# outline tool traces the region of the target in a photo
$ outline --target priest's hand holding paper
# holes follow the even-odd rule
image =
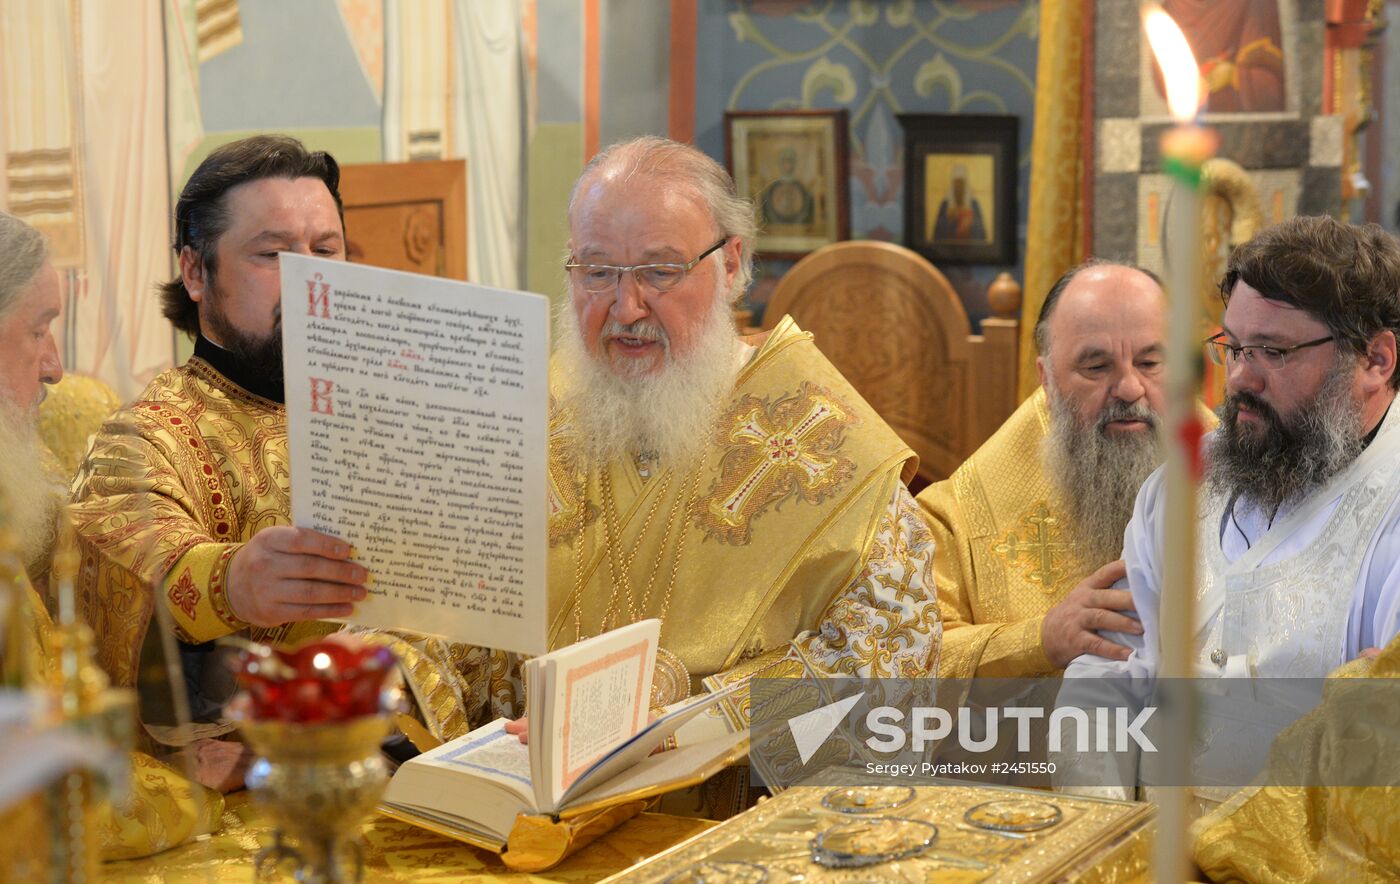
[[[1044,616],[1041,635],[1046,656],[1056,668],[1062,669],[1081,654],[1090,653],[1112,660],[1126,660],[1131,653],[1130,649],[1102,637],[1097,631],[1142,634],[1142,627],[1138,621],[1121,612],[1135,610],[1130,592],[1125,589],[1112,589],[1113,585],[1126,576],[1126,563],[1121,559],[1109,563],[1095,571],[1078,584],[1054,607]]]
[[[314,530],[276,525],[259,531],[230,559],[227,582],[229,602],[238,617],[256,626],[273,627],[287,622],[346,617],[352,613],[354,603],[366,598],[367,569],[349,560],[352,548],[345,541]]]

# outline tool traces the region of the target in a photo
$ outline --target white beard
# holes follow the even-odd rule
[[[633,376],[620,375],[585,348],[574,309],[566,299],[558,316],[559,333],[556,349],[559,406],[568,410],[581,454],[593,463],[605,463],[621,455],[653,455],[664,466],[685,466],[700,457],[715,428],[716,421],[733,388],[739,369],[737,355],[740,342],[728,300],[718,291],[695,333],[690,351],[677,358],[663,329],[646,319],[627,328],[663,342],[663,364],[658,372]]]
[[[44,468],[41,456],[42,444],[33,418],[0,404],[0,451],[5,453],[0,459],[0,520],[9,528],[18,555],[26,568],[36,568],[51,552],[55,536],[58,512],[62,502],[62,491]]]

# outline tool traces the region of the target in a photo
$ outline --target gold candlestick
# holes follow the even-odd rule
[[[52,726],[70,728],[99,739],[114,750],[128,751],[133,742],[135,703],[132,691],[111,688],[108,678],[95,661],[95,641],[91,629],[77,617],[74,583],[78,567],[77,549],[70,524],[62,522],[50,578],[56,592],[58,616],[49,637],[49,686],[54,705]],[[97,881],[101,858],[97,824],[101,806],[121,784],[103,783],[89,771],[73,771],[49,789],[50,820],[58,837],[54,838],[53,870],[60,881]]]

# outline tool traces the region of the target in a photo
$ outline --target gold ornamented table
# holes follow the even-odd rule
[[[542,881],[589,882],[605,878],[714,826],[714,822],[644,812],[585,847],[549,872],[534,875],[511,872],[496,855],[378,815],[365,822],[366,881]],[[103,880],[115,882],[158,882],[174,884],[185,882],[250,882],[253,878],[253,856],[272,840],[271,823],[266,814],[252,802],[245,791],[228,796],[222,828],[218,834],[144,859],[107,863],[103,869]]]
[[[646,861],[608,881],[644,882],[729,881],[764,881],[770,884],[794,881],[881,881],[1044,882],[1061,880],[1119,882],[1147,880],[1154,809],[1146,804],[1085,798],[1039,791],[948,782],[943,785],[866,787],[867,795],[849,798],[861,788],[795,787]],[[857,834],[839,841],[858,854],[863,846],[894,855],[903,847],[905,857],[855,867],[830,867],[836,860],[826,853],[821,864],[814,858],[813,839],[843,829]],[[861,821],[889,820],[890,843],[881,844],[879,831],[861,832]]]

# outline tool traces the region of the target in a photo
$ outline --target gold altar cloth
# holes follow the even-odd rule
[[[512,873],[495,855],[378,815],[365,822],[366,881],[445,881],[574,882],[597,881],[716,825],[712,822],[645,812],[595,841],[545,874]],[[104,882],[161,882],[167,884],[190,882],[251,882],[254,854],[273,839],[269,817],[255,805],[246,791],[228,795],[222,828],[216,836],[143,859],[108,863],[103,866]]]
[[[1148,804],[1076,797],[1051,792],[940,781],[941,785],[913,787],[912,796],[904,803],[873,813],[840,813],[822,807],[823,798],[840,789],[833,786],[794,787],[608,881],[659,882],[703,862],[763,867],[770,884],[789,881],[883,881],[1034,882],[1068,880],[1099,883],[1147,881],[1155,809]],[[923,821],[937,826],[937,837],[928,849],[911,857],[858,868],[828,869],[811,860],[812,837],[837,825],[881,816]],[[1060,811],[1056,822],[1035,832],[993,831],[972,826],[964,815],[992,801],[1003,808],[1052,805]]]

